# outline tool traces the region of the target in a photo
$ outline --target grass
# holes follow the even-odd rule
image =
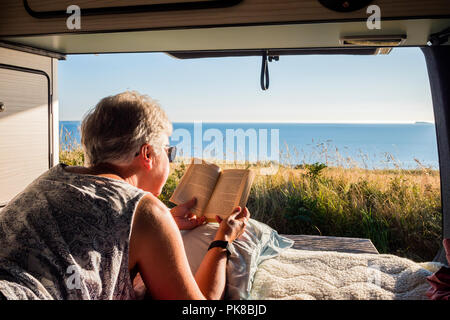
[[[59,159],[60,163],[64,163],[68,165],[75,166],[84,166],[84,154],[82,149],[80,145],[67,129],[61,126],[59,141]]]
[[[442,221],[439,172],[435,170],[372,170],[356,168],[324,167],[317,173],[316,168],[325,164],[316,164],[312,167],[296,168],[281,166],[275,175],[258,175],[253,184],[247,205],[253,218],[269,225],[280,233],[287,234],[302,234],[370,238],[380,253],[389,253],[419,261],[431,261],[441,245]],[[177,163],[172,166],[172,171],[160,199],[169,205],[168,200],[187,166],[183,163]],[[258,165],[253,165],[252,168],[258,169]]]
[[[341,163],[333,166],[321,163],[288,166],[280,166],[274,175],[258,175],[252,187],[247,206],[254,219],[265,223],[283,234],[304,234],[366,238],[370,238],[380,253],[389,253],[408,258],[419,262],[432,260],[440,247],[442,230],[442,216],[439,171],[424,167],[418,161],[418,168],[413,170],[403,170],[398,165],[395,169],[377,170],[346,166]],[[171,164],[171,172],[160,198],[165,203],[170,206],[169,199],[187,166],[185,162],[179,161]],[[79,146],[73,145],[66,147],[62,143],[60,151],[60,162],[75,165],[83,165],[83,154]],[[260,169],[262,164],[239,163],[225,165],[229,167],[250,167],[254,169]]]

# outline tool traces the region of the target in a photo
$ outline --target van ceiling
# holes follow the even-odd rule
[[[159,30],[77,34],[73,33],[19,37],[0,37],[0,40],[16,43],[64,54],[99,53],[145,52],[191,51],[210,50],[257,49],[320,48],[339,48],[344,46],[339,42],[341,38],[346,36],[383,35],[406,35],[406,39],[402,46],[425,46],[429,39],[430,34],[439,32],[450,26],[450,19],[419,19],[415,20],[404,20],[382,21],[382,30],[368,30],[364,22],[346,22],[311,24],[300,24],[255,26],[165,30]]]
[[[80,29],[69,29],[67,22],[70,15],[65,10],[74,1],[64,0],[47,1],[35,0],[0,0],[0,40],[64,54],[132,52],[157,52],[268,49],[319,48],[343,48],[342,38],[352,36],[405,36],[402,46],[426,46],[431,34],[440,32],[450,27],[450,9],[449,0],[365,0],[363,7],[360,1],[318,0],[179,0],[77,0],[77,4],[81,9]],[[381,29],[368,29],[367,22],[370,12],[366,10],[369,4],[379,6],[381,17]],[[335,6],[345,4],[346,8]]]

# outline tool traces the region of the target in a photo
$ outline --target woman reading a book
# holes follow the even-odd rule
[[[209,249],[195,275],[190,270],[179,229],[190,229],[205,223],[205,219],[194,216],[190,209],[195,207],[195,198],[170,210],[157,198],[169,176],[169,163],[173,158],[174,150],[168,146],[172,126],[163,110],[152,100],[135,92],[126,92],[104,98],[84,118],[81,126],[82,142],[85,158],[85,167],[78,167],[58,164],[40,176],[10,202],[0,213],[0,298],[7,299],[134,299],[133,278],[139,273],[152,299],[222,299],[225,293],[227,250],[220,244],[231,242],[242,234],[250,216],[246,208],[236,207],[231,215],[223,219],[217,217],[220,226],[215,237],[219,244]]]

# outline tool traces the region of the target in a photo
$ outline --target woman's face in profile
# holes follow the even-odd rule
[[[167,146],[169,143],[169,138],[166,133],[161,137],[164,142],[159,153],[153,153],[153,163],[152,170],[149,171],[150,176],[148,181],[150,185],[148,191],[156,196],[160,195],[163,187],[166,182],[169,175],[170,169],[170,164],[169,159],[167,153]]]

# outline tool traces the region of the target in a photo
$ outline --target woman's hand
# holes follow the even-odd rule
[[[170,211],[177,225],[180,230],[189,230],[194,228],[205,223],[207,217],[196,218],[198,217],[189,210],[196,205],[196,198],[194,197],[189,201],[185,203],[179,205],[171,209]]]
[[[215,237],[215,240],[224,240],[230,242],[230,243],[236,239],[241,236],[244,231],[248,221],[250,218],[250,211],[245,207],[242,211],[242,207],[236,207],[233,211],[231,215],[224,219],[220,218],[219,216],[215,216],[217,221],[220,225]]]

